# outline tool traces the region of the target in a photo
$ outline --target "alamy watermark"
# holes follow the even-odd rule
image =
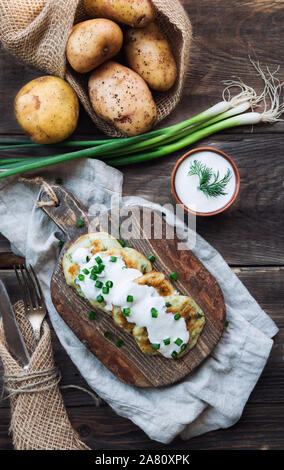
[[[166,204],[162,206],[152,205],[145,206],[129,205],[124,204],[123,198],[113,195],[108,205],[102,204],[95,204],[90,207],[88,213],[88,217],[90,222],[89,229],[89,233],[100,231],[105,232],[120,240],[131,243],[131,240],[164,240],[169,243],[172,240],[177,240],[177,250],[191,250],[195,247],[196,241],[196,216],[188,213],[180,205]]]

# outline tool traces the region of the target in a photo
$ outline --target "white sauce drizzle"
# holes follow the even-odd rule
[[[168,358],[172,357],[172,352],[180,353],[183,344],[187,344],[190,336],[186,327],[186,323],[183,317],[176,321],[173,313],[166,313],[166,308],[165,300],[154,287],[150,286],[137,284],[133,281],[142,275],[139,270],[131,268],[127,268],[121,256],[115,255],[116,261],[112,262],[111,257],[102,252],[92,255],[89,249],[85,248],[78,248],[72,256],[72,261],[80,266],[80,274],[84,276],[83,280],[76,278],[76,282],[80,287],[85,297],[90,300],[95,301],[98,295],[102,295],[106,303],[104,308],[111,312],[114,306],[119,307],[123,310],[125,308],[130,308],[130,315],[125,317],[128,322],[135,323],[138,327],[146,327],[150,343],[160,345],[159,352],[164,356]],[[109,294],[104,294],[101,288],[95,286],[96,281],[90,279],[91,270],[97,263],[95,258],[100,257],[105,267],[103,271],[97,275],[97,280],[103,282],[103,288],[107,281],[111,281],[114,286],[109,288]],[[153,319],[151,311],[154,308],[157,312],[159,317]],[[126,298],[130,295],[133,296],[133,302],[128,302]],[[170,344],[166,345],[163,341],[170,338]],[[89,270],[90,274],[86,274],[82,271],[85,269]],[[176,344],[175,340],[181,340],[181,344]]]

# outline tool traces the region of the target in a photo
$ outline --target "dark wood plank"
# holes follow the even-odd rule
[[[72,407],[67,410],[71,422],[83,441],[93,449],[102,450],[161,450],[165,451],[192,450],[251,450],[255,449],[264,450],[284,450],[283,436],[284,430],[284,405],[275,404],[265,408],[261,405],[248,405],[245,409],[244,413],[239,422],[229,429],[211,432],[199,437],[185,441],[178,438],[171,443],[166,445],[150,440],[147,435],[131,422],[118,416],[111,408],[95,409],[91,407]],[[10,413],[8,409],[0,409],[0,450],[13,449],[11,439],[6,433],[9,425]]]
[[[224,136],[217,136],[203,140],[200,144],[216,147],[223,151],[233,158],[240,172],[241,180],[241,187],[239,196],[235,204],[224,213],[210,218],[197,217],[197,232],[201,235],[221,253],[229,264],[242,266],[247,265],[284,265],[284,220],[281,216],[284,208],[284,192],[281,190],[284,176],[284,163],[282,157],[284,142],[283,135],[230,135]],[[171,194],[170,183],[171,173],[177,159],[182,153],[171,156],[144,164],[123,167],[124,179],[123,191],[125,195],[134,195],[143,197],[151,201],[162,204],[176,204]],[[0,251],[6,250],[9,245],[0,239]],[[4,267],[4,259],[7,265],[11,265],[5,254],[3,262],[0,256],[0,265]]]
[[[259,59],[262,64],[269,65],[274,69],[278,65],[284,65],[284,59],[281,55],[279,47],[283,42],[283,22],[284,12],[281,2],[273,1],[246,1],[232,0],[228,1],[222,0],[181,0],[193,24],[194,38],[192,48],[190,66],[187,78],[184,96],[176,111],[162,124],[165,125],[182,120],[189,116],[209,107],[211,103],[220,101],[223,88],[222,80],[229,79],[233,76],[238,76],[259,92],[262,88],[262,83],[256,72],[249,63],[248,54]],[[1,49],[0,54],[0,65],[2,72],[0,78],[0,99],[5,113],[0,114],[0,134],[22,134],[13,115],[13,100],[20,87],[30,80],[43,73],[20,63],[13,57]],[[82,110],[78,129],[78,133],[87,134],[97,134],[96,128]],[[284,123],[279,123],[272,128],[274,132],[281,132],[284,127]],[[266,126],[259,126],[257,131],[266,132]],[[244,129],[245,133],[250,129]]]

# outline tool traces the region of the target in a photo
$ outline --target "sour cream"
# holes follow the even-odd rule
[[[235,171],[229,160],[228,160],[219,153],[212,151],[202,150],[193,153],[183,160],[182,160],[177,169],[174,182],[175,190],[179,200],[191,211],[206,214],[213,212],[218,211],[229,203],[235,194],[237,182]],[[224,177],[229,169],[231,173],[231,177],[224,190],[226,194],[215,197],[209,197],[204,192],[199,189],[199,179],[198,175],[189,175],[190,169],[195,160],[200,162],[210,168],[215,174],[219,171],[219,180]]]
[[[183,317],[177,318],[174,314],[166,312],[166,305],[165,300],[154,287],[145,285],[139,285],[133,281],[142,275],[139,270],[131,268],[127,268],[123,259],[120,255],[109,256],[102,252],[92,255],[90,250],[83,248],[78,248],[74,253],[72,257],[72,261],[81,267],[75,282],[79,285],[81,290],[86,298],[92,301],[98,300],[98,296],[102,296],[105,303],[104,309],[108,311],[112,311],[114,306],[122,309],[128,322],[133,323],[140,327],[147,329],[148,336],[153,348],[157,350],[164,356],[168,358],[173,357],[186,347],[190,336]],[[92,270],[94,266],[98,266],[104,265],[103,271],[96,273],[96,279],[91,279]],[[110,285],[108,289],[103,289]]]

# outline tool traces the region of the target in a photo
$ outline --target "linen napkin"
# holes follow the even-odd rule
[[[32,264],[38,274],[44,293],[52,325],[63,346],[91,388],[100,396],[120,415],[130,419],[141,428],[151,439],[167,444],[178,435],[185,440],[212,430],[229,427],[238,421],[245,405],[265,365],[273,343],[271,338],[278,332],[277,327],[255,301],[218,252],[196,233],[196,245],[191,249],[218,281],[224,294],[229,324],[216,348],[203,364],[181,382],[172,386],[156,389],[141,389],[123,384],[95,358],[75,336],[56,311],[51,301],[49,289],[51,276],[59,253],[58,240],[63,238],[60,231],[41,209],[35,207],[39,188],[28,184],[19,183],[16,177],[0,180],[0,232],[9,239],[15,250],[25,256],[28,263]],[[87,208],[96,203],[109,205],[112,196],[121,197],[123,177],[122,173],[97,160],[86,160],[57,166],[40,173],[48,182],[54,183],[56,178],[62,178],[64,187],[72,192]],[[161,207],[136,197],[123,199],[125,205],[143,204],[161,211]],[[181,226],[181,221],[173,218],[171,222]]]

